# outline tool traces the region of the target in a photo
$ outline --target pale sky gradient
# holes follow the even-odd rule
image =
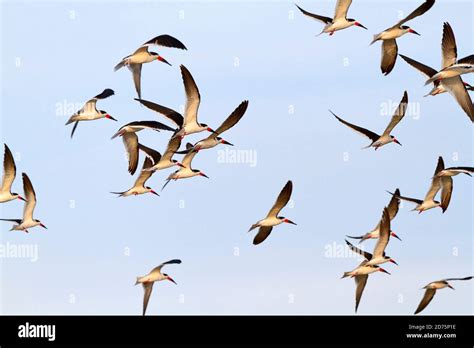
[[[0,258],[0,314],[141,314],[142,288],[133,286],[136,276],[143,275],[163,261],[179,257],[184,263],[164,268],[179,284],[157,283],[148,308],[148,314],[354,314],[354,281],[340,278],[343,272],[353,269],[359,261],[350,254],[329,258],[326,252],[335,243],[341,249],[346,234],[363,234],[374,227],[390,197],[385,191],[400,187],[402,194],[422,198],[427,191],[439,154],[448,166],[473,166],[473,125],[450,95],[422,98],[428,91],[423,76],[399,58],[389,77],[379,73],[380,43],[369,46],[372,36],[393,24],[423,1],[354,1],[348,14],[370,29],[350,28],[333,35],[316,37],[323,25],[302,15],[291,1],[178,2],[96,1],[83,2],[1,1],[1,98],[0,141],[7,143],[17,158],[18,176],[13,189],[22,193],[21,171],[28,172],[39,199],[35,214],[49,229],[33,228],[30,234],[9,231],[11,224],[0,222],[1,245],[33,244],[38,246],[38,259],[35,263],[26,258]],[[244,99],[251,101],[247,113],[238,125],[224,135],[234,146],[233,151],[244,150],[256,155],[256,164],[218,162],[220,147],[198,153],[192,165],[204,171],[211,179],[198,177],[171,183],[159,197],[148,195],[118,199],[108,192],[128,189],[136,179],[128,174],[121,139],[109,140],[121,125],[136,120],[166,120],[137,104],[131,74],[125,70],[113,73],[114,64],[150,38],[165,33],[175,36],[190,50],[157,49],[173,66],[153,62],[143,67],[142,97],[179,110],[185,97],[178,65],[183,64],[192,72],[201,92],[200,121],[215,127]],[[391,226],[404,241],[392,240],[386,251],[401,264],[385,266],[393,275],[377,274],[370,276],[359,309],[360,314],[412,314],[424,293],[420,289],[432,280],[473,275],[473,180],[466,176],[454,177],[454,191],[450,207],[444,215],[438,208],[417,216],[406,202]],[[439,68],[442,25],[447,20],[455,32],[460,58],[473,53],[473,2],[439,0],[429,12],[409,23],[422,36],[406,35],[398,40],[399,52],[433,67]],[[406,88],[409,96],[410,111],[393,132],[404,146],[389,145],[377,151],[360,149],[369,141],[336,121],[328,109],[350,121],[380,133],[391,117],[383,112],[387,105],[396,106]],[[257,247],[252,245],[253,233],[246,232],[251,224],[264,217],[288,178],[294,181],[293,205],[281,212],[299,225],[278,226],[266,242]],[[120,121],[102,120],[80,124],[72,141],[69,137],[72,128],[64,126],[71,110],[58,115],[61,105],[80,104],[106,88],[114,88],[116,95],[97,104]],[[441,290],[423,314],[473,314],[473,281],[452,283],[457,291]],[[139,132],[141,143],[163,152],[170,133]],[[332,16],[335,1],[302,1],[297,3],[310,12]],[[23,204],[17,201],[0,205],[0,217],[20,217]],[[159,191],[169,171],[156,173],[148,183]],[[202,133],[186,140],[193,142],[201,139]],[[373,245],[371,241],[362,245],[371,252]],[[472,75],[464,79],[474,85]]]

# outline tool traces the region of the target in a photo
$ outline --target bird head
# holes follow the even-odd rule
[[[392,143],[393,142],[394,142],[399,145],[402,146],[402,144],[393,136],[391,136]]]
[[[148,191],[149,192],[155,195],[159,196],[160,195],[151,188],[152,187],[146,186],[146,188]]]
[[[100,111],[104,118],[105,118],[116,121],[118,120],[116,119],[109,114],[108,115],[107,111],[101,110]]]
[[[163,276],[164,274],[165,279],[169,280],[170,281],[177,285],[177,284],[169,275],[164,273]]]
[[[283,217],[279,217],[279,218],[283,223],[287,223],[295,225],[297,225],[297,224],[287,218]]]
[[[367,30],[367,28],[363,25],[354,19],[347,19],[348,21],[352,23],[352,25],[363,28]]]
[[[402,26],[401,29],[406,33],[410,33],[420,36],[420,34],[408,26]]]

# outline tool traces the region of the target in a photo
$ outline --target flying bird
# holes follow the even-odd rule
[[[327,17],[311,13],[307,11],[296,5],[299,10],[305,15],[321,22],[325,24],[324,28],[320,34],[327,33],[331,36],[337,31],[353,26],[362,27],[360,28],[368,29],[357,21],[351,18],[347,18],[347,13],[350,6],[353,0],[338,0],[336,4],[334,18]]]
[[[140,131],[144,129],[150,129],[156,131],[165,130],[173,132],[174,129],[162,123],[155,121],[135,121],[127,124],[121,127],[110,139],[113,139],[119,136],[123,136],[126,133],[135,133]]]
[[[29,234],[28,229],[33,227],[40,226],[47,229],[45,225],[39,220],[33,218],[33,212],[35,208],[36,204],[36,195],[32,184],[29,178],[26,173],[22,173],[23,183],[24,192],[26,200],[23,213],[23,219],[0,219],[0,220],[13,222],[16,224],[9,230],[23,231]]]
[[[350,123],[342,119],[329,110],[337,120],[361,134],[369,138],[373,142],[364,148],[368,148],[372,147],[376,150],[380,147],[389,143],[394,142],[401,146],[401,144],[394,136],[390,134],[395,127],[402,119],[405,115],[408,103],[408,96],[406,90],[399,105],[395,111],[389,124],[381,135],[375,133],[369,130],[356,125]]]
[[[388,205],[387,208],[389,214],[390,220],[394,219],[398,212],[400,203],[400,199],[396,197],[400,196],[400,190],[397,188]],[[381,221],[380,221],[375,228],[371,231],[367,233],[362,236],[346,236],[353,239],[359,239],[360,243],[368,239],[375,239],[379,238],[380,233]],[[391,236],[401,240],[393,231],[390,231]]]
[[[437,72],[436,70],[413,59],[403,55],[399,54],[400,57],[413,67],[422,73],[425,77],[429,78],[435,75]],[[430,92],[424,96],[425,97],[429,95],[433,96],[444,93],[448,91],[443,84],[439,81],[433,81],[434,86]],[[465,82],[462,82],[468,91],[474,91],[474,87],[469,84]]]
[[[155,61],[160,61],[169,65],[172,65],[157,53],[148,51],[150,46],[159,46],[187,50],[183,43],[177,39],[169,35],[160,35],[148,41],[138,48],[135,52],[130,55],[125,57],[115,66],[114,71],[118,70],[125,66],[127,66],[132,73],[135,87],[138,97],[141,98],[141,72],[143,64]]]
[[[449,284],[449,281],[465,280],[469,280],[474,278],[473,276],[469,276],[464,278],[450,278],[432,282],[425,286],[423,289],[426,289],[423,297],[416,310],[414,314],[417,314],[424,310],[433,298],[437,290],[442,289],[447,287],[453,290],[455,289]]]
[[[74,125],[71,134],[71,139],[75,132],[79,122],[84,121],[90,121],[105,118],[116,121],[118,121],[105,111],[103,110],[99,110],[95,107],[98,100],[104,99],[114,95],[114,91],[111,89],[105,89],[104,91],[88,101],[85,104],[82,108],[69,118],[66,124],[67,125],[74,123]]]
[[[146,156],[143,165],[143,169],[140,173],[133,186],[133,187],[126,191],[120,192],[113,192],[111,193],[116,194],[120,197],[124,197],[132,195],[139,195],[147,193],[151,193],[158,196],[160,195],[154,191],[151,187],[145,185],[146,181],[153,175],[153,171],[144,171],[153,166],[152,158]]]
[[[3,173],[2,184],[0,188],[0,203],[3,203],[17,199],[25,201],[26,200],[17,193],[12,193],[11,188],[14,180],[16,176],[16,167],[12,153],[9,148],[5,143],[4,146],[5,150],[4,152],[3,169]]]
[[[189,178],[197,176],[202,176],[208,178],[210,178],[200,170],[192,168],[191,163],[193,159],[198,152],[194,150],[191,150],[185,155],[183,159],[181,168],[177,170],[173,173],[169,175],[162,189],[163,190],[171,180],[175,181],[181,179]],[[187,145],[187,149],[190,150],[193,145],[189,143]]]
[[[146,107],[161,114],[167,118],[177,126],[176,132],[174,136],[181,136],[182,138],[187,135],[204,131],[208,131],[214,134],[214,130],[206,124],[200,123],[197,120],[198,111],[200,103],[200,94],[197,86],[190,72],[185,66],[181,65],[180,67],[186,94],[186,102],[184,114],[184,118],[180,113],[168,108],[140,98],[134,98]]]
[[[357,312],[360,301],[368,279],[368,275],[377,272],[382,272],[390,275],[390,273],[381,267],[377,265],[372,265],[374,266],[367,265],[367,260],[363,260],[354,270],[348,272],[344,272],[344,273],[341,279],[345,278],[350,276],[354,278],[356,284],[355,303],[355,312]]]
[[[379,265],[388,262],[398,265],[396,261],[389,256],[385,255],[385,249],[388,244],[390,237],[390,218],[388,209],[384,207],[384,209],[380,224],[380,234],[374,249],[373,254],[362,250],[356,247],[346,240],[346,243],[352,251],[362,256],[366,259],[367,263],[363,264],[366,266],[370,266]]]
[[[258,227],[259,230],[253,241],[253,245],[257,245],[263,242],[270,234],[274,226],[276,226],[282,223],[297,224],[286,218],[278,215],[282,209],[286,206],[290,199],[292,192],[293,185],[290,179],[283,188],[278,196],[276,201],[267,215],[264,219],[260,220],[251,226],[248,232],[249,232]]]
[[[453,181],[451,176],[437,176],[444,168],[444,162],[442,157],[440,156],[438,160],[437,166],[433,177],[431,185],[424,199],[423,200],[397,195],[394,193],[388,192],[398,198],[402,200],[408,201],[417,204],[413,211],[418,211],[420,214],[425,211],[433,208],[440,207],[444,213],[447,209],[450,202],[453,188]],[[441,202],[435,200],[436,195],[441,189]]]
[[[160,272],[164,265],[171,264],[181,264],[181,260],[177,259],[174,259],[163,263],[153,269],[146,275],[141,277],[137,277],[135,285],[141,283],[144,289],[143,311],[141,315],[145,315],[151,293],[152,293],[153,285],[156,281],[168,280],[176,284],[176,283],[168,274]]]
[[[422,15],[430,9],[434,4],[436,0],[427,0],[406,17],[391,27],[378,34],[374,35],[371,45],[377,41],[382,40],[382,49],[381,70],[384,75],[388,75],[392,71],[396,61],[398,50],[396,39],[407,33],[421,35],[408,26],[404,25],[407,22],[417,17]]]
[[[202,140],[197,142],[192,148],[194,150],[199,151],[203,149],[209,149],[221,144],[233,146],[234,145],[225,140],[221,137],[219,135],[231,128],[242,118],[246,111],[248,106],[248,101],[243,101],[227,118],[213,133],[206,138]],[[187,153],[190,150],[186,150],[176,152],[179,154]]]
[[[164,153],[162,155],[157,151],[139,144],[139,149],[145,152],[145,154],[151,158],[152,162],[152,166],[143,169],[143,171],[156,171],[176,166],[183,168],[185,166],[178,161],[172,158],[178,149],[181,143],[181,137],[177,137],[175,138],[171,138]]]

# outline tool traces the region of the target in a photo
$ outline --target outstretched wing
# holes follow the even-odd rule
[[[273,206],[269,212],[267,216],[277,216],[278,214],[288,202],[290,198],[292,193],[292,189],[293,185],[291,180],[289,180],[282,189]]]
[[[434,296],[437,290],[428,288],[426,290],[424,295],[415,312],[415,314],[417,314],[424,310],[429,303],[430,303]]]
[[[143,44],[142,46],[146,46],[155,45],[166,47],[175,48],[187,50],[187,49],[183,43],[177,39],[170,35],[164,34],[165,35],[161,35],[157,36]]]
[[[404,116],[405,115],[408,104],[408,98],[407,91],[405,91],[401,101],[394,113],[392,117],[391,121],[384,131],[383,135],[390,135],[391,132],[397,124],[401,121]]]
[[[329,17],[322,16],[311,13],[307,11],[306,11],[297,5],[296,5],[299,10],[305,15],[322,22],[326,24],[332,23],[333,19]]]
[[[434,5],[435,1],[436,0],[427,0],[417,8],[406,17],[400,21],[395,25],[392,27],[399,27],[405,23],[417,17],[422,15],[426,12]]]

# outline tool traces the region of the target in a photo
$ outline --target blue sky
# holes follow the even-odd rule
[[[354,314],[354,281],[339,277],[356,266],[358,259],[342,251],[345,235],[364,234],[375,226],[390,198],[386,191],[399,187],[403,195],[423,198],[440,154],[448,166],[473,164],[472,124],[450,95],[422,98],[429,90],[420,74],[399,58],[392,73],[385,78],[379,71],[380,44],[368,45],[372,37],[414,9],[422,1],[354,1],[349,14],[370,29],[351,28],[329,36],[317,36],[323,25],[300,14],[291,1],[179,2],[92,1],[88,2],[1,1],[1,98],[0,141],[7,143],[16,157],[18,172],[27,171],[37,192],[38,203],[35,214],[49,229],[32,229],[30,234],[9,232],[10,224],[0,223],[0,241],[3,246],[31,245],[37,247],[37,259],[6,257],[0,258],[0,312],[4,314],[141,314],[142,288],[132,286],[136,278],[167,259],[181,258],[183,263],[165,268],[178,284],[156,283],[148,309],[148,314]],[[192,73],[201,91],[200,121],[215,127],[244,99],[250,100],[248,111],[239,124],[224,135],[236,147],[229,149],[252,159],[235,164],[221,146],[198,154],[192,164],[205,172],[211,180],[199,177],[171,183],[159,197],[148,195],[119,199],[108,192],[128,189],[136,179],[127,173],[122,141],[109,139],[121,125],[136,120],[165,120],[134,102],[135,92],[129,71],[112,72],[115,64],[145,41],[164,32],[177,37],[189,50],[155,49],[174,66],[151,62],[142,68],[142,97],[179,110],[185,99],[178,64],[184,64]],[[473,179],[460,175],[454,178],[454,194],[448,211],[432,210],[418,216],[406,202],[391,226],[404,241],[392,240],[387,251],[401,266],[387,265],[392,275],[375,274],[370,277],[359,308],[359,314],[412,314],[424,293],[420,288],[433,280],[473,274]],[[406,35],[398,40],[399,52],[438,69],[443,21],[449,21],[455,33],[460,57],[473,53],[473,6],[471,1],[438,1],[429,12],[409,23],[422,36]],[[377,151],[360,149],[369,141],[338,123],[327,110],[378,133],[390,121],[386,109],[397,104],[407,89],[411,109],[393,132],[404,146],[389,145]],[[293,200],[281,213],[299,224],[276,227],[267,241],[258,247],[251,245],[254,234],[246,232],[251,224],[264,217],[288,178],[294,181]],[[473,281],[453,284],[457,291],[441,290],[424,314],[473,314]],[[113,88],[116,94],[98,105],[120,121],[103,120],[80,124],[73,140],[69,138],[71,128],[63,126],[72,110],[106,88]],[[142,143],[163,152],[170,134],[143,131],[138,134]],[[336,1],[297,2],[308,11],[331,16]],[[1,217],[21,217],[22,203],[16,201],[0,205]],[[159,190],[169,172],[157,172],[148,183]],[[16,179],[13,190],[22,192],[20,176]],[[202,139],[199,134],[186,139],[192,142]],[[371,251],[373,241],[362,245]],[[464,80],[474,83],[470,75]]]

